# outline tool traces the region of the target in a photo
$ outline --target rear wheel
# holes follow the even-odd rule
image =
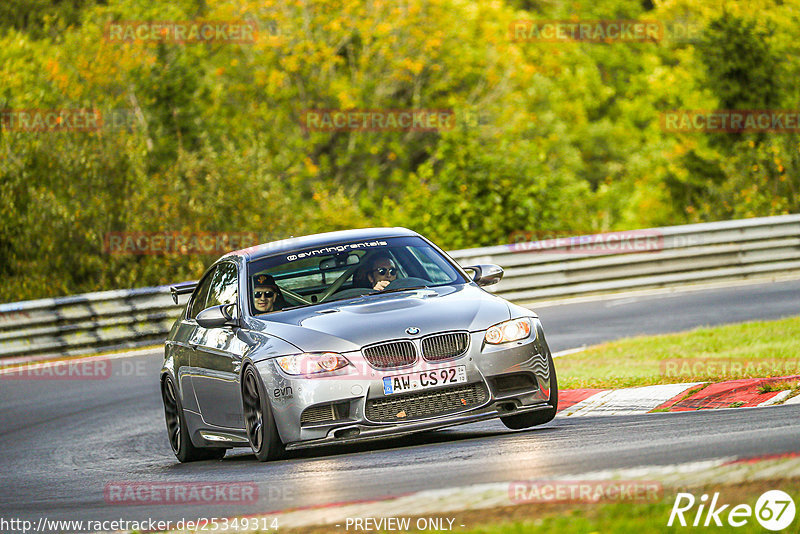
[[[552,358],[548,349],[548,362],[550,377],[550,397],[547,403],[551,408],[549,409],[536,411],[529,413],[524,413],[516,415],[501,417],[502,422],[508,429],[523,429],[544,424],[552,420],[556,415],[558,403],[558,389],[556,372]]]
[[[247,433],[252,450],[259,461],[269,461],[280,457],[284,451],[284,446],[280,439],[271,409],[265,393],[265,389],[259,373],[250,365],[245,371],[242,382],[242,390],[243,410]]]
[[[199,448],[194,446],[190,439],[180,399],[173,381],[169,376],[162,381],[162,396],[164,404],[166,425],[170,444],[173,451],[179,461],[184,462],[212,459],[221,459],[226,453],[226,448]]]

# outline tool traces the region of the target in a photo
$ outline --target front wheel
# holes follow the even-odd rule
[[[180,399],[173,381],[169,376],[162,381],[162,395],[165,411],[165,418],[169,441],[174,454],[181,463],[187,462],[212,459],[221,459],[226,453],[226,448],[199,448],[194,446],[190,439]]]
[[[279,458],[284,453],[284,446],[280,439],[271,409],[265,393],[265,389],[260,376],[253,367],[249,366],[245,371],[242,382],[242,391],[243,411],[248,439],[252,449],[257,459],[263,462]]]
[[[546,410],[542,410],[503,417],[501,417],[501,421],[507,428],[516,430],[528,428],[546,423],[552,420],[555,416],[557,412],[558,400],[558,389],[556,373],[552,357],[548,349],[548,362],[550,377],[550,397],[547,403],[551,408]]]

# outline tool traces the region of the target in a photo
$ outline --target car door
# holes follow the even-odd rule
[[[244,427],[242,412],[239,378],[243,356],[247,350],[247,346],[236,334],[235,327],[204,328],[198,325],[192,343],[195,349],[191,356],[192,376],[193,387],[203,420],[208,424],[220,427],[240,429]],[[238,297],[238,268],[234,262],[221,262],[213,274],[204,308],[222,304],[233,304],[233,312],[236,317],[240,316]]]
[[[209,272],[201,279],[191,297],[186,309],[183,314],[179,327],[179,331],[172,342],[171,355],[175,361],[176,376],[182,393],[183,409],[199,413],[192,380],[192,356],[195,351],[194,340],[197,336],[198,326],[195,319],[196,315],[204,309],[213,273]]]

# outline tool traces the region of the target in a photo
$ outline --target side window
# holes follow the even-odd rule
[[[189,314],[189,318],[195,318],[197,314],[205,308],[205,305],[212,280],[219,269],[219,266],[214,272],[210,272],[201,282],[194,293],[190,311]]]
[[[237,295],[237,267],[231,263],[221,263],[213,275],[205,304],[205,308],[222,304],[227,304],[236,303]]]

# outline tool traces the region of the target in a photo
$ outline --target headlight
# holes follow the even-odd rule
[[[485,336],[485,342],[489,344],[500,344],[524,339],[530,336],[532,329],[530,318],[523,318],[510,320],[493,326],[487,329]]]
[[[306,353],[280,357],[276,358],[276,362],[285,373],[292,375],[304,375],[335,371],[349,365],[349,361],[345,357],[340,354],[331,352],[323,353]]]

